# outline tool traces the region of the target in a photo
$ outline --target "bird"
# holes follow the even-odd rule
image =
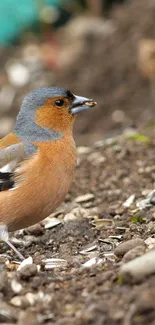
[[[39,222],[51,214],[59,205],[63,201],[71,186],[75,171],[77,158],[75,142],[73,138],[73,126],[76,118],[79,113],[94,107],[97,103],[91,99],[85,97],[74,95],[71,91],[64,88],[50,87],[47,87],[34,90],[25,96],[18,115],[16,121],[13,131],[0,140],[0,239],[4,241],[8,244],[18,253],[16,249],[9,241],[8,232],[25,228]],[[19,252],[18,256],[23,259]]]

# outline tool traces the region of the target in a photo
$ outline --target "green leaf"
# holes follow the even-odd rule
[[[131,217],[131,221],[135,223],[143,223],[147,220],[146,219],[140,216],[136,215],[135,215]]]
[[[131,135],[130,135],[126,137],[127,139],[132,140],[138,141],[144,143],[150,143],[150,139],[146,136],[142,134],[137,134],[139,133]]]

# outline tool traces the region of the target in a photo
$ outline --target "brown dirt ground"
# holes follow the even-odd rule
[[[34,237],[36,231],[31,229],[15,236],[25,242],[30,242],[28,248],[18,243],[18,249],[25,257],[32,256],[35,263],[40,265],[43,258],[57,257],[65,259],[68,263],[66,267],[45,271],[43,264],[39,273],[21,277],[20,272],[7,269],[13,267],[13,262],[16,258],[11,251],[7,249],[6,244],[1,244],[1,253],[6,253],[11,257],[9,265],[3,268],[3,260],[0,267],[5,271],[0,273],[0,298],[5,304],[0,306],[0,322],[5,323],[30,324],[76,324],[80,325],[87,324],[91,325],[96,324],[139,324],[154,324],[155,319],[154,294],[155,287],[154,283],[155,275],[150,276],[135,284],[122,283],[119,279],[119,268],[122,262],[122,257],[107,256],[102,263],[94,267],[82,268],[82,264],[94,256],[103,258],[105,253],[114,251],[119,242],[123,242],[132,238],[139,238],[146,239],[150,237],[154,238],[155,234],[154,222],[155,218],[155,210],[154,206],[148,209],[136,213],[137,222],[133,221],[134,212],[133,207],[129,209],[122,207],[122,203],[132,194],[136,194],[136,199],[142,199],[142,192],[153,188],[155,177],[155,159],[154,154],[155,148],[154,133],[150,138],[150,144],[139,143],[134,140],[127,140],[122,136],[115,145],[97,149],[93,148],[89,154],[80,154],[76,175],[72,188],[63,205],[63,216],[72,211],[77,205],[74,200],[80,195],[92,192],[95,199],[78,205],[77,220],[66,221],[54,228],[45,231],[43,227],[39,235]],[[11,302],[13,297],[23,297],[29,293],[33,293],[37,296],[40,291],[45,295],[41,300],[37,300],[32,303],[23,301],[21,307],[15,307]],[[105,219],[114,220],[114,226],[105,228],[103,224],[101,228],[92,225],[92,221],[99,217]],[[97,244],[95,251],[83,256],[80,252],[88,245],[93,243]],[[20,293],[15,293],[11,288],[13,279],[18,281],[22,286]],[[117,236],[114,239],[108,236]],[[28,239],[27,234],[32,235]]]

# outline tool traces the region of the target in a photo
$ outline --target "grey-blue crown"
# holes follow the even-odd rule
[[[44,87],[46,88],[39,88],[31,92],[26,96],[25,97],[22,104],[22,109],[35,109],[43,105],[44,105],[46,99],[49,98],[53,98],[59,96],[63,96],[68,97],[69,93],[71,97],[71,93],[65,89],[63,88],[50,87],[48,88]]]

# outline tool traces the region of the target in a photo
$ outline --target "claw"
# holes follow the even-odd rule
[[[0,226],[0,240],[6,243],[15,253],[19,258],[22,262],[24,259],[24,257],[16,248],[10,241],[9,238],[8,229],[7,231],[7,226],[2,224]]]

